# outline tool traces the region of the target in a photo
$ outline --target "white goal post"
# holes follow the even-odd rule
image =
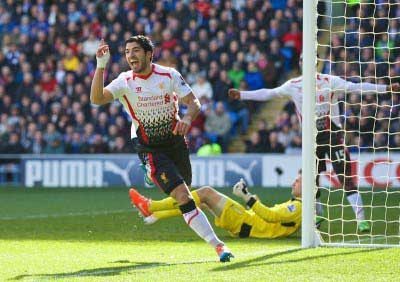
[[[303,71],[303,95],[302,140],[302,230],[302,247],[306,248],[316,246],[318,243],[316,239],[317,235],[315,231],[315,165],[315,118],[316,90],[315,81],[316,77],[317,37],[317,0],[303,0]]]
[[[306,248],[319,246],[380,247],[400,247],[400,93],[393,91],[392,86],[400,81],[400,1],[390,0],[303,0],[303,54],[302,149],[302,247]],[[319,229],[316,228],[316,191],[321,191],[319,217],[322,223]],[[322,132],[328,132],[329,140],[322,144],[317,137]],[[326,166],[320,174],[317,182],[318,171],[322,161]],[[321,106],[325,109],[322,119],[325,127],[321,126]],[[322,147],[328,148],[325,154],[317,149]],[[342,172],[337,173],[341,162],[344,164]],[[320,10],[318,4],[324,4],[323,15]],[[319,83],[325,78],[326,84]],[[330,94],[324,97],[324,91]],[[339,140],[343,143],[338,144],[335,140]]]

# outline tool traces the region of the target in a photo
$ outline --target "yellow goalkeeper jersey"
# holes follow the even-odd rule
[[[301,224],[301,201],[298,199],[292,199],[281,204],[278,204],[271,208],[266,206],[259,201],[255,202],[251,209],[254,213],[252,225],[249,236],[251,237],[266,238],[273,238],[289,236],[291,234],[297,231]]]
[[[242,205],[228,198],[223,209],[221,216],[215,219],[215,224],[229,231],[233,236],[263,238],[270,238],[285,237],[297,231],[301,224],[301,199],[292,199],[284,203],[275,205],[274,207],[267,207],[258,200],[252,203],[250,210],[246,210]]]
[[[279,222],[285,224],[296,224],[300,225],[301,221],[301,200],[294,198],[290,200],[281,204],[278,204],[271,208],[266,206],[259,201],[255,202],[251,209],[259,216],[268,222]]]

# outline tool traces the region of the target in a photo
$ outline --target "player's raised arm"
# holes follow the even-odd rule
[[[362,95],[375,94],[386,94],[386,92],[400,92],[400,83],[393,83],[389,85],[381,84],[375,84],[366,82],[358,83],[354,83],[350,81],[347,81],[341,78],[336,76],[332,76],[332,87],[336,92],[340,92],[340,91],[344,92],[359,93]]]
[[[196,96],[195,96],[192,92],[180,99],[181,102],[187,106],[187,112],[183,117],[182,119],[178,121],[173,131],[174,134],[182,135],[186,135],[187,134],[189,129],[192,122],[197,116],[200,111],[200,107],[201,107],[200,103]]]
[[[287,81],[286,83],[276,88],[271,89],[267,89],[265,88],[256,90],[248,91],[242,91],[237,89],[233,89],[233,88],[228,90],[228,95],[231,99],[238,100],[245,100],[262,101],[266,101],[271,99],[275,97],[288,96],[292,95],[291,94],[290,90],[291,86],[290,85]]]
[[[97,66],[95,72],[92,82],[91,86],[90,97],[91,103],[98,105],[102,105],[111,102],[113,99],[113,97],[109,90],[104,89],[104,70],[108,61],[110,57],[109,46],[105,43],[103,39],[102,39],[96,53]]]
[[[294,206],[292,209],[288,209],[286,206],[280,205],[276,207],[272,208],[266,206],[259,201],[256,196],[250,193],[246,184],[243,179],[242,179],[233,186],[233,193],[237,196],[241,198],[245,201],[247,206],[253,210],[256,214],[268,222],[290,222],[301,215],[301,202],[296,203],[297,207]]]

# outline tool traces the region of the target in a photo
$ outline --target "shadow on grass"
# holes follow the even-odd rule
[[[307,249],[300,248],[288,249],[290,250],[279,251],[258,257],[243,261],[235,263],[227,264],[215,268],[210,271],[224,271],[236,269],[241,268],[259,266],[268,264],[268,266],[282,264],[292,263],[296,263],[302,261],[308,261],[317,259],[330,257],[351,255],[359,253],[364,253],[382,250],[385,248],[367,249],[354,249],[350,251],[338,253],[304,256],[298,258],[284,259],[277,261],[268,261],[274,258],[303,251],[307,251]]]
[[[116,261],[111,263],[129,264],[130,265],[120,266],[104,267],[100,268],[86,269],[81,270],[72,272],[59,273],[45,274],[29,274],[19,275],[8,280],[12,280],[34,279],[58,279],[80,277],[91,277],[112,276],[116,276],[126,272],[151,268],[163,267],[166,266],[183,265],[188,264],[192,265],[209,263],[215,261],[207,260],[196,261],[186,262],[168,263],[158,262],[133,262],[126,260],[122,260],[120,261]]]
[[[123,266],[115,266],[87,269],[70,272],[43,274],[29,274],[19,275],[9,279],[13,281],[27,279],[58,279],[80,277],[92,277],[115,276],[138,270],[181,265],[196,265],[210,263],[216,263],[216,260],[204,260],[181,262],[172,263],[158,262],[134,262],[127,260],[120,260],[109,263],[116,264],[128,264]],[[308,261],[322,258],[351,255],[359,253],[373,252],[382,250],[384,248],[370,249],[356,249],[340,253],[305,256],[299,258],[283,259],[279,261],[270,262],[271,259],[300,252],[305,250],[301,248],[288,249],[290,250],[279,251],[258,257],[236,263],[224,264],[211,270],[212,271],[227,271],[241,268],[259,266],[268,264],[270,266],[279,264],[296,263],[302,261]]]

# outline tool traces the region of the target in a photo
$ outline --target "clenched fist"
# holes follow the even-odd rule
[[[186,135],[188,132],[190,128],[191,122],[190,118],[186,116],[185,116],[180,120],[178,120],[174,129],[173,130],[173,134],[176,135]]]
[[[240,91],[236,89],[232,89],[234,88],[228,90],[228,95],[231,99],[238,100],[240,99]]]

